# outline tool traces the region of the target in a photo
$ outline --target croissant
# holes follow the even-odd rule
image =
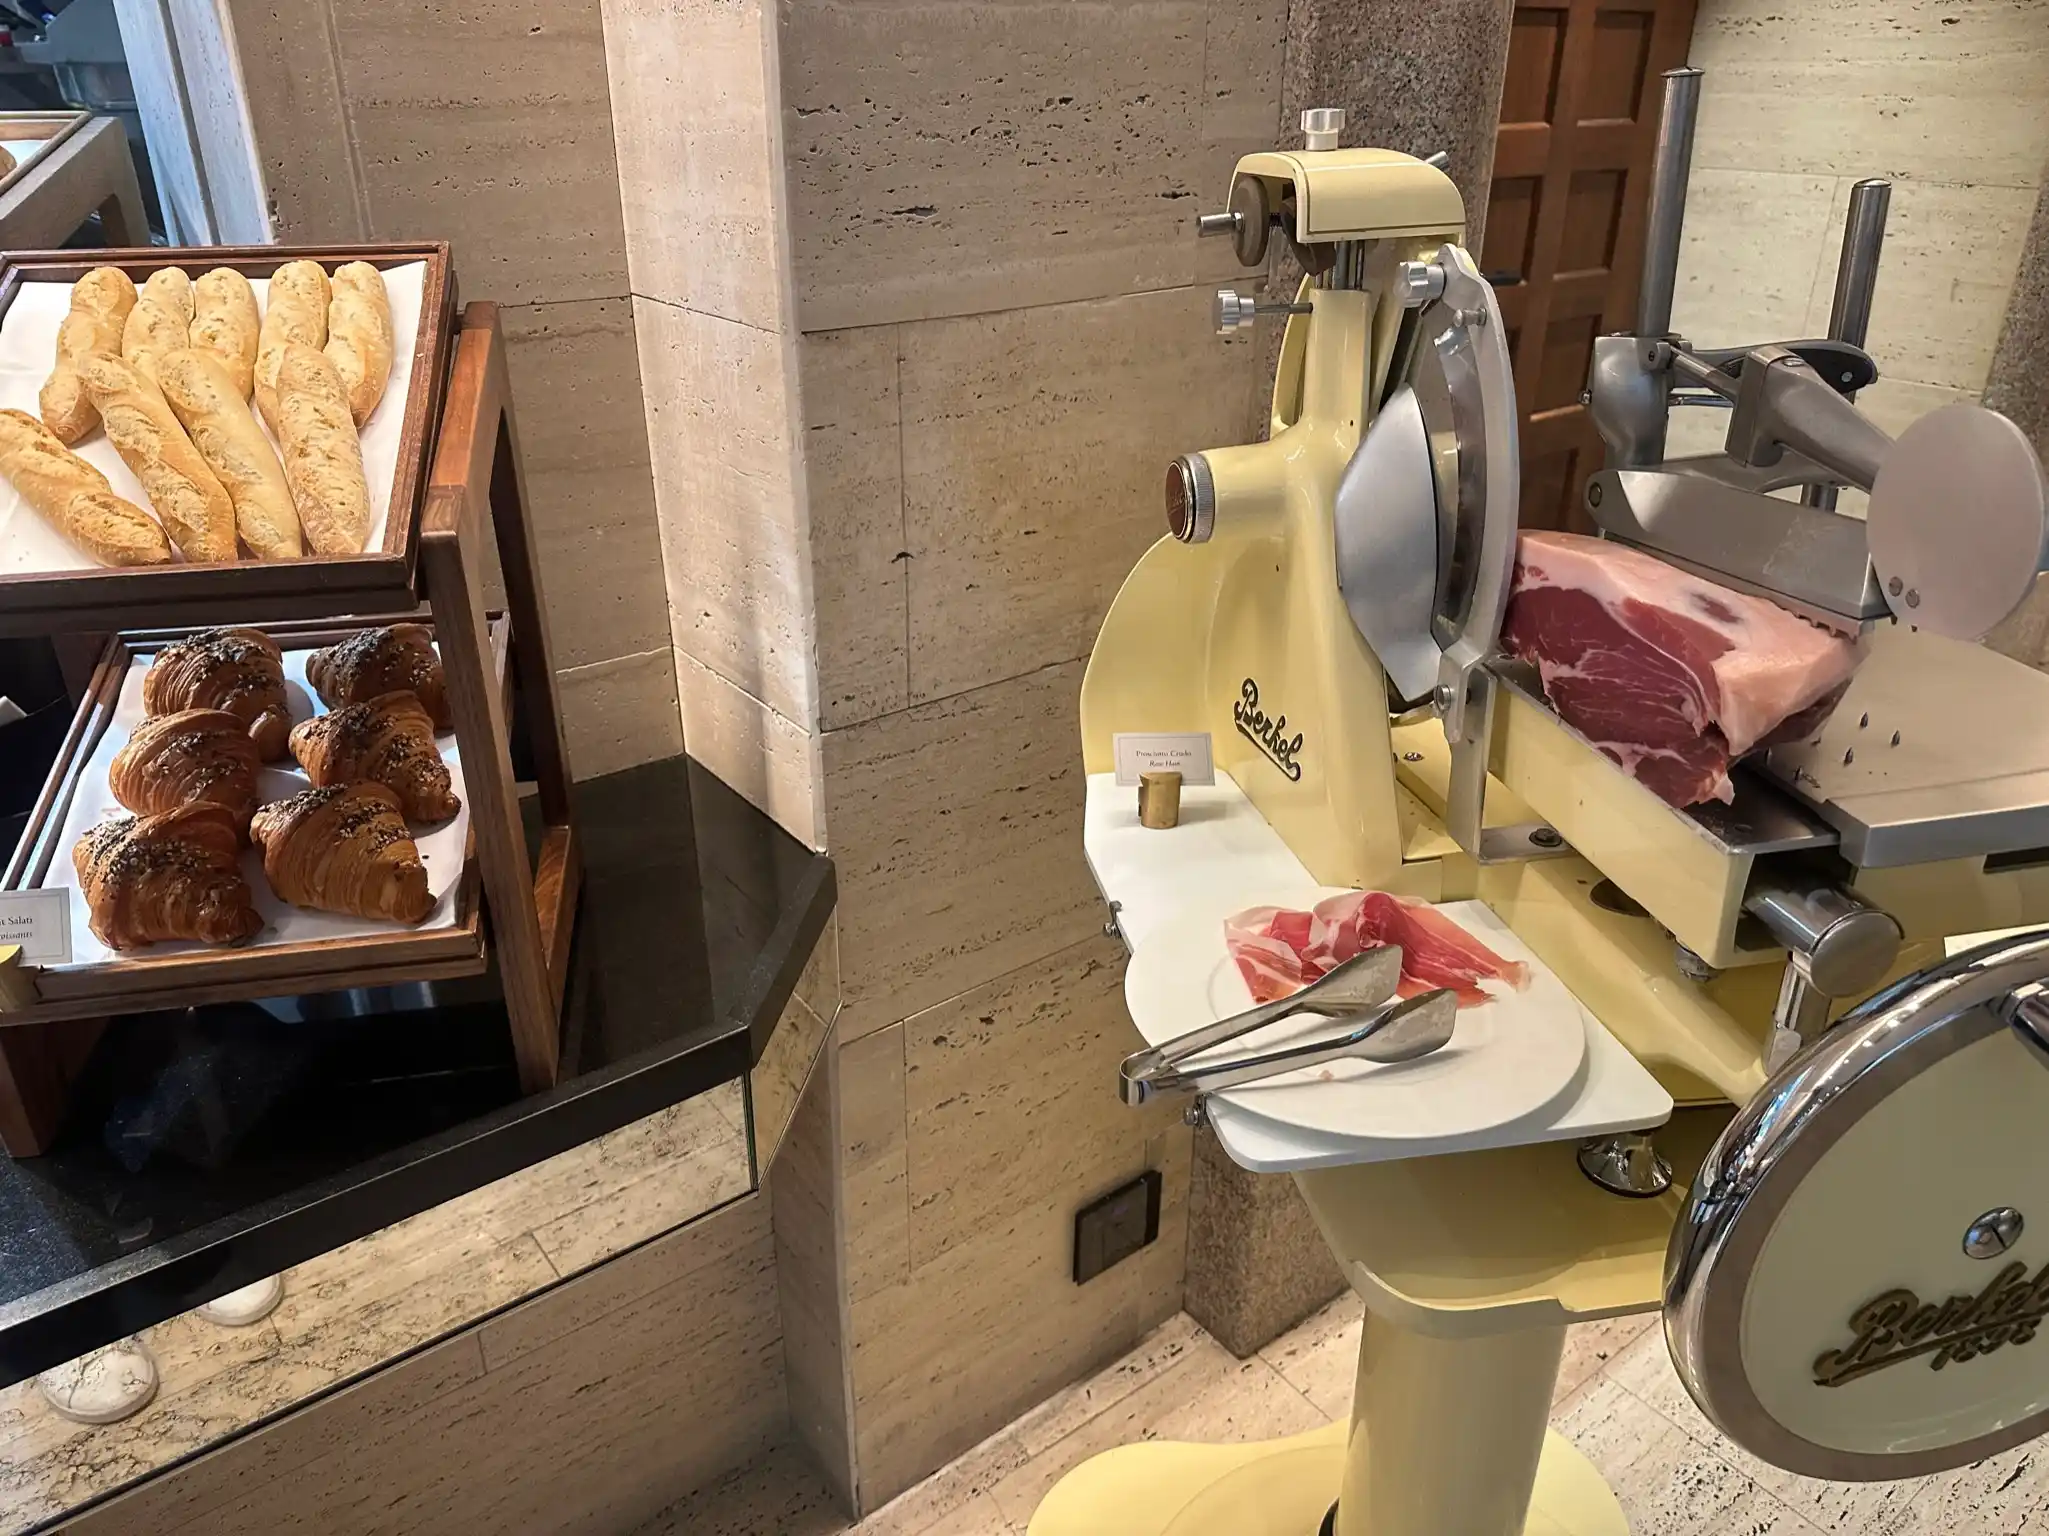
[[[452,793],[451,775],[434,742],[433,723],[416,696],[407,691],[393,691],[363,704],[352,705],[299,723],[290,734],[290,749],[315,787],[362,781],[382,784],[398,793],[407,819],[418,822],[439,822],[457,814],[461,801]]]
[[[143,683],[144,711],[153,716],[194,708],[224,709],[243,721],[263,761],[272,762],[285,759],[291,722],[280,651],[273,641],[259,630],[238,627],[200,631],[173,642],[160,650]]]
[[[260,758],[243,722],[231,712],[213,709],[190,709],[144,719],[112,760],[108,783],[116,799],[128,810],[142,814],[164,813],[186,804],[205,803],[220,806],[232,815],[239,837],[258,805]]]
[[[221,806],[196,802],[159,814],[119,817],[89,828],[73,850],[74,867],[91,913],[90,930],[111,949],[133,949],[163,940],[195,940],[211,944],[232,944],[252,937],[264,926],[239,863],[240,834],[232,813]]]
[[[323,701],[332,708],[369,701],[396,689],[415,694],[439,731],[449,729],[452,722],[440,660],[433,649],[431,634],[423,625],[404,623],[386,627],[365,629],[332,646],[314,652],[307,660],[307,676]]]
[[[418,923],[435,907],[424,865],[403,819],[398,794],[381,784],[361,782],[310,789],[260,808],[251,823],[251,836],[262,847],[265,872],[277,896],[295,905],[361,917]]]

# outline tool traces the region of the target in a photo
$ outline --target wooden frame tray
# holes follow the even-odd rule
[[[0,179],[0,198],[29,174],[41,157],[90,122],[93,115],[90,111],[32,111],[0,112],[0,141],[15,142],[36,141],[38,148],[27,156],[17,155],[15,168]]]
[[[474,974],[485,968],[479,873],[472,834],[464,847],[464,866],[455,889],[455,924],[419,930],[397,928],[373,934],[154,955],[148,950],[100,963],[29,971],[36,1002],[0,1013],[0,1027],[96,1015],[164,1004],[190,1005],[227,996],[247,996],[257,985],[290,994],[367,984],[403,967],[409,976]],[[43,886],[55,862],[69,856],[62,835],[82,778],[113,720],[116,703],[135,656],[191,632],[184,629],[128,633],[111,637],[23,835],[0,878],[0,891]],[[328,644],[356,630],[361,624],[301,623],[268,626],[268,631],[287,652]],[[500,616],[491,625],[492,662],[502,690],[509,686],[509,623]]]
[[[312,259],[328,268],[357,259],[385,269],[418,262],[426,265],[421,314],[411,357],[394,360],[394,374],[410,369],[394,487],[382,544],[359,555],[198,565],[187,564],[0,574],[0,635],[47,634],[175,623],[260,622],[276,618],[327,617],[412,606],[422,511],[456,333],[455,284],[445,241],[296,247],[229,247],[16,253],[0,257],[0,322],[28,283],[75,282],[97,266],[118,266],[138,282],[170,265],[200,270],[226,265],[253,279],[268,277],[289,260]]]

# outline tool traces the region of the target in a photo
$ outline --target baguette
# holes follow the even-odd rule
[[[19,410],[0,410],[0,470],[27,504],[88,555],[104,565],[125,566],[167,563],[172,554],[162,528],[142,509],[114,494],[102,472],[70,451],[46,424]]]
[[[340,375],[324,352],[295,344],[284,347],[275,380],[284,470],[307,542],[319,555],[361,554],[370,528],[370,507],[360,442]]]
[[[254,384],[257,406],[274,433],[282,437],[277,410],[276,382],[285,347],[296,344],[318,350],[326,346],[330,287],[325,271],[314,261],[287,262],[271,276],[259,337]]]
[[[81,371],[111,442],[141,482],[172,541],[187,561],[198,563],[226,562],[235,559],[235,513],[233,501],[188,437],[157,386],[137,368],[120,359],[93,355],[84,361]]]
[[[211,351],[193,347],[166,354],[159,363],[159,380],[165,398],[206,463],[230,495],[241,540],[259,559],[293,559],[302,555],[300,527],[280,461],[227,368]]]
[[[394,339],[389,297],[380,271],[367,262],[351,262],[338,267],[332,277],[328,322],[329,339],[324,350],[340,376],[348,395],[352,416],[358,428],[365,424],[384,394],[393,363]]]
[[[194,315],[193,285],[183,269],[171,266],[154,273],[144,282],[124,325],[120,356],[154,383],[159,359],[167,352],[189,345],[189,334]]]
[[[38,396],[43,421],[63,444],[76,444],[96,429],[100,421],[78,372],[77,361],[91,353],[118,355],[122,345],[124,325],[138,298],[132,279],[117,268],[103,267],[91,270],[73,286],[69,310],[57,333],[55,368]]]
[[[247,278],[234,269],[222,267],[208,271],[193,284],[194,316],[189,333],[189,345],[213,353],[225,368],[245,403],[251,396],[260,325],[255,295]]]

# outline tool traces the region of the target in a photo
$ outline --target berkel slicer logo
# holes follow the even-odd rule
[[[1237,730],[1260,748],[1291,781],[1299,782],[1302,777],[1302,766],[1296,759],[1303,746],[1304,736],[1298,730],[1291,738],[1287,733],[1287,718],[1285,714],[1270,717],[1261,709],[1259,685],[1252,677],[1246,677],[1242,685],[1240,697],[1234,706],[1234,719]]]
[[[2025,1263],[2009,1263],[1978,1295],[1955,1295],[1939,1303],[1923,1303],[1913,1291],[1901,1288],[1886,1291],[1860,1306],[1848,1319],[1854,1342],[1845,1348],[1824,1352],[1813,1363],[1814,1382],[1823,1387],[1836,1387],[1885,1368],[1926,1355],[1933,1371],[1988,1354],[2007,1344],[2022,1345],[2032,1340],[2049,1309],[2049,1264],[2030,1282]]]

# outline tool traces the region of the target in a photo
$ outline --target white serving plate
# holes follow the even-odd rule
[[[384,396],[360,432],[372,521],[363,548],[370,552],[382,548],[393,497],[423,305],[427,263],[412,262],[383,270],[394,328],[393,369]],[[39,395],[54,363],[56,334],[70,306],[70,282],[21,282],[0,324],[0,406],[39,415]],[[0,477],[0,576],[101,568],[33,510],[4,478]],[[71,450],[105,473],[115,493],[155,515],[141,484],[100,428]],[[182,265],[195,279],[215,265],[197,248]],[[260,313],[267,307],[268,278],[250,278]],[[276,440],[258,412],[258,426],[274,445]],[[174,548],[172,564],[183,563]],[[321,264],[331,275],[334,263]]]
[[[1422,1143],[1478,1137],[1507,1124],[1533,1119],[1577,1090],[1587,1053],[1588,1019],[1569,991],[1482,902],[1462,900],[1436,908],[1502,957],[1530,967],[1529,985],[1521,992],[1490,982],[1491,1001],[1460,1010],[1452,1043],[1428,1057],[1394,1065],[1348,1060],[1298,1070],[1212,1096],[1276,1125],[1322,1136]],[[1124,984],[1127,1006],[1141,1034],[1155,1045],[1253,1006],[1253,998],[1226,947],[1222,920],[1231,912],[1264,905],[1306,909],[1344,889],[1312,886],[1252,894],[1233,893],[1223,907],[1215,896],[1192,903],[1152,932],[1134,953]],[[1213,1055],[1234,1057],[1329,1031],[1328,1023],[1312,1015],[1286,1020],[1219,1047]]]

